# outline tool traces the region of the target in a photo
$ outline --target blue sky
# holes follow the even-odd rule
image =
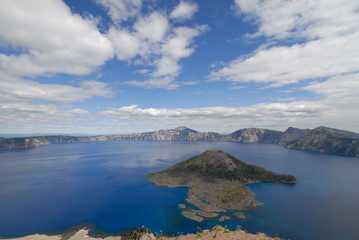
[[[37,133],[114,134],[139,132],[170,128],[182,125],[201,131],[212,131],[229,133],[241,128],[256,127],[284,130],[290,126],[304,128],[313,128],[321,125],[359,132],[359,2],[355,0],[221,0],[196,0],[189,1],[165,0],[1,0],[0,5],[0,134],[14,133],[25,134]]]

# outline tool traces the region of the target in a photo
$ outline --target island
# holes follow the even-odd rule
[[[181,204],[182,215],[192,220],[200,222],[207,218],[217,217],[221,212],[222,215],[218,221],[223,221],[231,219],[223,214],[229,210],[236,211],[233,215],[243,219],[246,216],[240,211],[245,210],[250,210],[262,204],[254,198],[255,194],[246,186],[246,184],[266,182],[292,184],[298,182],[295,176],[283,174],[277,174],[264,168],[244,163],[227,153],[220,150],[208,150],[203,153],[181,162],[161,172],[151,174],[147,175],[149,181],[154,183],[159,186],[164,186],[172,188],[179,187],[189,187],[187,202],[198,208],[197,210],[190,208],[186,208]]]

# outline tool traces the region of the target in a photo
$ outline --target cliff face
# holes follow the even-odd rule
[[[42,145],[50,144],[51,142],[46,139],[42,137],[36,138],[38,137],[34,138],[9,138],[11,139],[4,138],[0,138],[0,149],[14,149],[25,148],[25,149],[29,148],[33,148],[38,147]]]
[[[238,130],[228,135],[226,138],[228,141],[243,142],[251,142],[270,143],[279,143],[282,132],[278,131],[271,130],[258,128],[246,128],[244,129]]]
[[[293,141],[286,144],[285,143],[285,147],[290,148],[306,150],[345,155],[354,156],[359,157],[359,134],[323,127],[319,127],[312,130],[310,130]]]
[[[217,141],[224,137],[222,135],[217,133],[207,132],[200,132],[181,126],[183,127],[178,127],[174,129],[162,130],[152,132],[148,132],[139,134],[128,135],[116,136],[112,137],[117,140],[136,140],[159,141],[197,141],[201,140],[208,141]]]

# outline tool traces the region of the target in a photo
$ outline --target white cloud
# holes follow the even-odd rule
[[[121,21],[131,17],[135,19],[133,24],[129,23],[125,28],[119,25],[110,27],[106,35],[112,43],[117,59],[133,64],[145,66],[145,71],[137,71],[137,73],[142,73],[151,77],[147,80],[141,81],[136,80],[126,81],[125,84],[139,86],[149,88],[156,88],[175,89],[181,85],[174,81],[180,73],[181,69],[179,61],[190,56],[194,50],[192,43],[193,39],[203,33],[207,29],[207,25],[192,27],[182,26],[174,28],[170,21],[174,19],[186,19],[191,18],[198,9],[197,3],[185,2],[181,1],[179,5],[174,9],[169,17],[162,12],[150,10],[149,14],[144,16],[139,13],[142,5],[141,1],[137,1],[132,4],[130,1],[121,0],[117,1],[111,0],[97,0],[98,3],[106,7],[109,12],[110,17],[116,22],[120,23]],[[121,14],[124,9],[130,9],[128,15],[125,13]]]
[[[142,6],[142,0],[96,0],[97,3],[103,6],[107,9],[110,16],[112,20],[116,23],[118,23],[132,17],[136,17],[139,13]]]
[[[182,20],[191,19],[193,16],[198,10],[198,6],[197,4],[192,2],[180,1],[179,5],[171,12],[170,17],[170,18],[175,19]]]
[[[178,62],[182,59],[190,56],[194,50],[194,46],[191,46],[193,39],[208,29],[206,25],[198,26],[193,28],[187,27],[179,27],[173,28],[169,23],[166,17],[156,12],[146,17],[137,21],[134,26],[134,31],[129,33],[128,31],[111,29],[108,34],[114,43],[116,51],[117,57],[124,60],[133,58],[138,55],[143,61],[140,61],[140,64],[146,64],[155,68],[151,71],[144,72],[153,78],[141,82],[134,80],[125,82],[126,84],[150,88],[161,88],[172,89],[176,88],[180,85],[175,82],[175,78],[179,75],[181,68]],[[123,44],[127,41],[133,42],[127,47]]]
[[[321,82],[312,82],[307,86],[303,87],[304,90],[308,90],[313,92],[319,95],[324,99],[320,100],[328,106],[328,110],[331,109],[331,112],[338,112],[338,117],[344,117],[355,116],[355,122],[359,117],[359,112],[357,111],[359,99],[359,72],[354,74],[348,74],[336,76],[332,77],[325,81]]]
[[[89,19],[85,19],[78,15],[72,14],[69,8],[60,0],[34,1],[5,0],[0,2],[0,46],[7,47],[18,52],[18,54],[13,53],[8,55],[0,54],[0,71],[15,76],[33,76],[45,74],[63,73],[80,75],[90,73],[113,56],[113,51],[111,42],[103,35],[98,30],[94,22]]]
[[[268,127],[277,129],[281,129],[289,124],[303,125],[307,124],[317,117],[322,114],[322,105],[320,104],[305,102],[295,102],[291,103],[266,103],[258,104],[246,107],[225,107],[223,106],[185,109],[180,108],[176,109],[162,109],[150,108],[144,109],[140,108],[136,105],[128,106],[120,108],[107,110],[99,113],[108,117],[130,119],[131,121],[161,123],[167,125],[187,125],[195,128],[199,130],[205,130],[228,132],[244,127]],[[206,129],[204,129],[203,122],[206,121]]]
[[[32,124],[36,125],[40,123],[57,124],[68,124],[72,122],[85,121],[86,119],[81,117],[90,113],[85,110],[77,108],[69,109],[59,109],[56,105],[52,104],[45,104],[25,102],[15,102],[13,103],[1,103],[0,109],[2,113],[0,117],[0,125],[5,126],[10,126],[14,124]]]
[[[295,1],[278,0],[274,1],[253,1],[235,0],[240,14],[246,14],[255,19],[259,27],[258,32],[254,33],[251,37],[265,36],[270,44],[259,47],[256,52],[248,56],[242,56],[234,60],[220,70],[212,72],[209,76],[211,80],[224,80],[243,83],[254,82],[266,84],[270,86],[279,86],[315,78],[322,78],[359,71],[359,47],[357,43],[359,38],[359,16],[357,12],[359,2],[354,0],[330,1],[326,0],[310,1],[301,0]],[[289,46],[281,44],[281,40],[294,39],[303,42]]]
[[[153,42],[158,42],[162,41],[166,34],[169,28],[169,23],[167,17],[163,15],[158,12],[153,12],[153,13],[146,17],[142,18],[139,19],[134,26],[134,30],[144,39],[146,39]]]
[[[124,119],[129,120],[135,125],[145,122],[149,126],[154,125],[158,125],[170,127],[174,127],[178,125],[184,125],[189,126],[197,130],[206,131],[229,132],[246,127],[263,127],[273,129],[284,130],[290,126],[305,128],[313,128],[322,125],[359,132],[359,112],[357,111],[359,99],[359,73],[335,76],[322,81],[313,82],[300,89],[312,92],[321,96],[315,100],[307,101],[296,101],[295,98],[278,98],[274,99],[277,103],[269,102],[240,107],[229,107],[223,106],[196,108],[179,108],[175,109],[165,108],[141,108],[137,105],[126,106],[119,108],[113,108],[100,112],[100,114],[113,119]],[[204,120],[206,124],[203,127]]]
[[[74,87],[69,85],[51,84],[41,84],[37,82],[14,77],[9,77],[0,73],[1,82],[0,80],[0,92],[2,96],[2,99],[7,99],[12,101],[21,100],[41,100],[52,101],[62,103],[82,101],[89,98],[96,96],[107,97],[112,96],[112,92],[110,88],[105,83],[94,81],[85,81],[81,82],[79,87]]]
[[[234,0],[240,14],[247,14],[256,20],[259,25],[259,29],[255,36],[262,35],[273,37],[277,39],[281,39],[291,37],[303,37],[311,39],[322,38],[335,37],[339,35],[356,32],[359,26],[357,10],[358,8],[358,1],[354,0],[318,0],[314,1],[300,0],[293,1],[281,0],[261,0],[263,1],[255,0],[251,1],[241,0]]]
[[[211,80],[218,80],[223,79],[228,81],[248,83],[249,82],[268,83],[275,86],[279,86],[297,82],[301,80],[332,76],[338,74],[354,72],[359,70],[359,45],[357,44],[359,37],[359,30],[358,33],[343,37],[339,37],[334,39],[326,39],[314,40],[304,44],[296,44],[289,47],[281,46],[264,50],[260,50],[253,55],[246,58],[240,58],[231,62],[225,67],[216,72],[212,72],[210,76]]]
[[[129,60],[135,57],[139,52],[141,45],[141,41],[135,34],[130,32],[126,30],[117,30],[113,27],[112,26],[109,30],[107,35],[113,44],[117,58],[120,60]]]
[[[200,84],[200,81],[182,81],[181,84],[189,86],[196,85]]]
[[[175,82],[174,81],[173,77],[165,76],[163,77],[150,79],[143,81],[138,81],[134,80],[125,82],[124,84],[131,85],[148,88],[162,88],[171,90],[179,87],[179,84]]]

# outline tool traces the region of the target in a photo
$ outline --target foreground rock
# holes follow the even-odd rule
[[[156,239],[154,235],[153,235],[149,229],[147,229],[143,226],[141,226],[138,230],[134,231],[132,231],[130,235],[125,239],[130,240],[154,240]]]
[[[277,240],[280,238],[272,238],[262,233],[252,234],[251,234],[239,229],[235,231],[230,231],[220,226],[216,226],[211,230],[205,230],[201,232],[199,232],[195,234],[190,234],[173,237],[163,237],[160,239],[165,240],[199,240],[197,239],[206,240],[214,240],[212,239],[221,240]]]
[[[126,239],[119,236],[112,236],[104,238],[97,238],[89,236],[89,230],[85,229],[81,229],[71,236],[67,237],[65,237],[62,235],[51,236],[40,234],[36,234],[18,238],[12,238],[8,240],[61,240],[65,239],[72,240],[121,240]]]
[[[18,238],[13,238],[10,240],[62,240],[66,239],[71,240],[123,240],[153,240],[157,239],[168,240],[199,240],[197,239],[206,240],[214,240],[212,239],[221,240],[277,240],[280,238],[273,238],[269,237],[263,233],[251,234],[239,229],[235,231],[230,231],[220,226],[216,226],[210,230],[206,230],[193,234],[182,235],[173,237],[167,237],[160,235],[154,236],[149,230],[142,226],[141,228],[135,231],[131,232],[131,235],[124,237],[118,237],[120,236],[112,237],[112,236],[104,238],[94,238],[89,236],[89,231],[86,229],[81,229],[73,235],[69,237],[66,237],[62,235],[52,236],[36,234],[24,237]]]

